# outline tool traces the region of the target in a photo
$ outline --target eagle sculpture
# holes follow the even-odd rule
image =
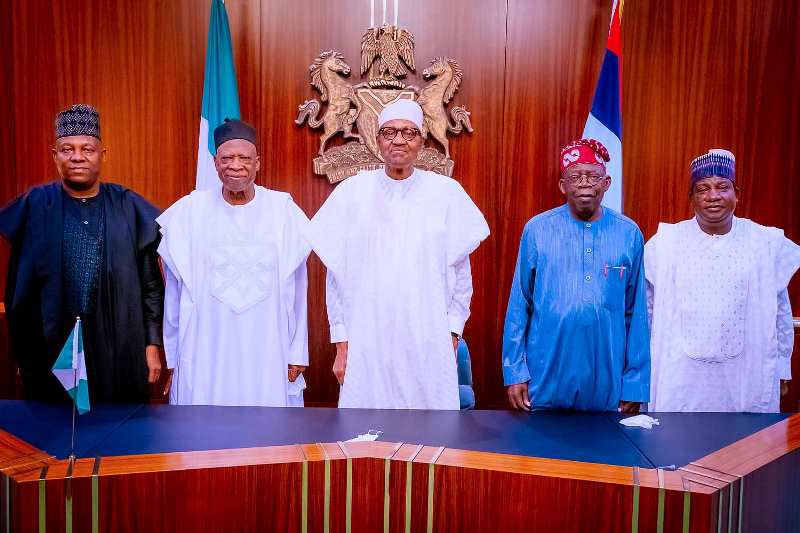
[[[385,24],[381,27],[371,28],[364,34],[362,40],[361,71],[362,75],[371,69],[370,74],[370,81],[395,81],[408,73],[408,69],[414,72],[415,68],[413,53],[414,41],[413,34],[405,29]]]

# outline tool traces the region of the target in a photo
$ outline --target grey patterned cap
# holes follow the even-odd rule
[[[100,131],[99,114],[95,108],[86,104],[76,104],[58,114],[55,120],[55,131],[56,139],[69,136],[89,135],[101,140]]]

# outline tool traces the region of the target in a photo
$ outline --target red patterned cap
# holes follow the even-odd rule
[[[561,162],[560,164],[562,171],[574,165],[582,163],[591,164],[597,164],[602,166],[605,171],[605,163],[610,161],[610,156],[608,151],[602,143],[594,139],[580,139],[572,142],[561,149]]]

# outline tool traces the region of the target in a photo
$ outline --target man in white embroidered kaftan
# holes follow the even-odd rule
[[[652,323],[652,377],[650,411],[779,412],[780,393],[785,393],[787,380],[791,378],[791,356],[793,345],[792,321],[787,286],[800,264],[800,247],[785,237],[783,231],[734,216],[739,193],[736,177],[734,155],[726,150],[714,149],[692,161],[689,196],[695,215],[692,219],[673,224],[662,223],[645,248],[645,272],[648,283],[648,302]]]
[[[303,236],[308,220],[288,194],[267,189],[253,183],[261,164],[256,149],[256,132],[251,126],[238,120],[228,120],[213,131],[217,153],[213,159],[222,185],[214,190],[195,191],[179,200],[157,219],[161,227],[162,239],[158,250],[163,260],[166,282],[164,341],[168,367],[174,369],[169,401],[173,404],[280,406],[302,406],[303,373],[308,363],[306,294],[307,290],[306,260],[311,248]]]
[[[310,243],[327,268],[327,304],[331,341],[337,345],[333,371],[341,386],[339,407],[431,409],[459,409],[455,348],[469,314],[472,286],[469,255],[490,233],[484,217],[458,182],[442,175],[413,168],[422,146],[423,112],[417,103],[401,99],[385,107],[379,117],[377,139],[386,168],[361,172],[338,185],[310,223]]]

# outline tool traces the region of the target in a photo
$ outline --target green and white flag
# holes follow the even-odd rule
[[[214,130],[228,118],[232,119],[240,117],[240,111],[236,76],[234,66],[231,39],[227,14],[222,0],[212,0],[210,14],[205,67],[203,95],[200,122],[196,179],[196,189],[200,190],[217,188],[220,184],[213,160],[216,151],[213,135]]]
[[[88,384],[85,361],[82,336],[82,330],[80,318],[78,318],[74,327],[52,368],[53,373],[73,400],[80,415],[87,413],[90,409]]]

